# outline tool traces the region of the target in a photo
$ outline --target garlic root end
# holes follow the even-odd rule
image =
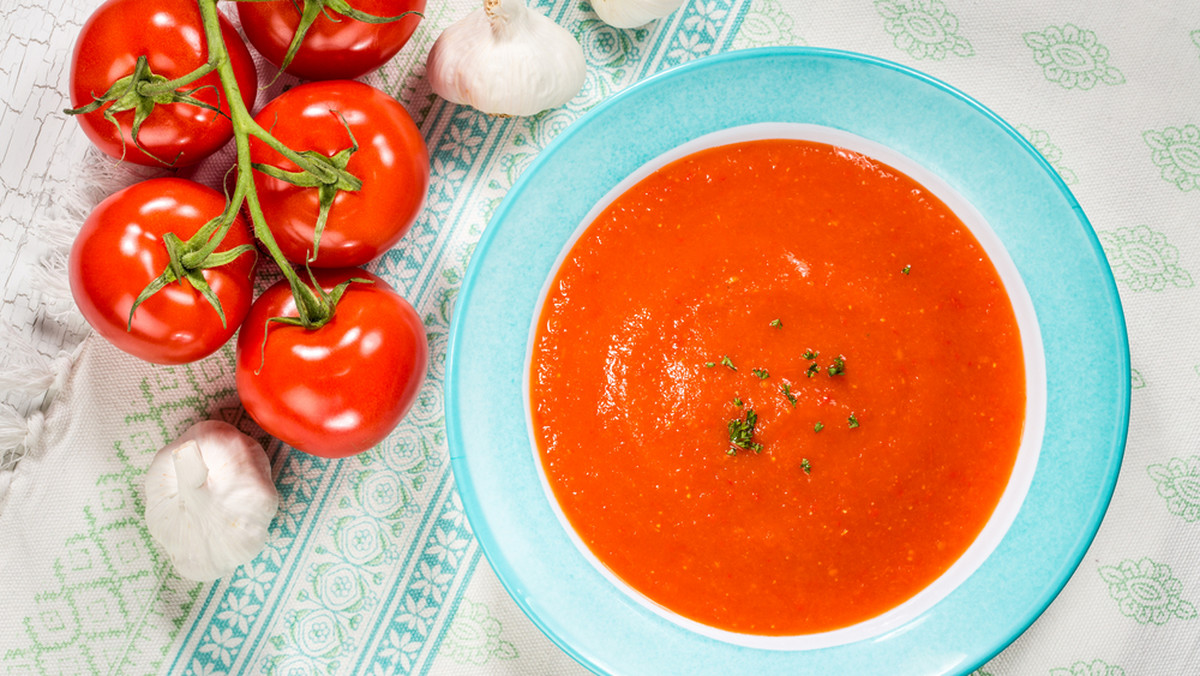
[[[204,484],[208,476],[208,468],[203,458],[198,444],[195,440],[189,439],[172,451],[172,458],[176,473],[178,485],[180,492],[187,490],[196,490]]]

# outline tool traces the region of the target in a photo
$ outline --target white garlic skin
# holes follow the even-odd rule
[[[606,23],[616,28],[625,29],[639,27],[670,14],[683,4],[683,0],[590,0],[593,8],[599,18]]]
[[[445,29],[435,42],[427,57],[426,69],[433,92],[450,102],[469,105],[489,115],[527,116],[566,104],[581,90],[586,76],[586,65],[582,47],[572,34],[547,17],[528,8],[523,0],[485,0],[484,5]]]
[[[211,581],[230,574],[239,566],[252,560],[264,547],[271,522],[278,510],[279,496],[271,477],[270,463],[260,444],[231,425],[220,421],[204,421],[192,426],[173,442],[160,450],[152,460],[146,475],[146,523],[150,534],[163,548],[181,577],[197,581]]]

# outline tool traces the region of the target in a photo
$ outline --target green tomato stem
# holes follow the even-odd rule
[[[209,52],[209,63],[214,65],[228,100],[230,117],[234,132],[237,160],[237,181],[233,197],[226,211],[231,224],[244,199],[252,221],[254,233],[295,290],[300,285],[298,277],[276,242],[265,220],[253,181],[253,170],[250,159],[249,134],[253,130],[254,135],[271,145],[285,147],[257,124],[243,102],[238,85],[220,29],[217,0],[198,0],[201,17]],[[216,236],[209,239],[209,246],[215,247],[213,240],[220,242]],[[222,230],[228,230],[227,224]]]
[[[200,79],[216,70],[216,66],[213,62],[209,61],[186,75],[170,80],[163,80],[159,82],[151,82],[143,81],[139,82],[137,89],[138,94],[151,98],[174,93],[178,90]]]
[[[326,166],[313,161],[279,141],[251,117],[245,123],[241,131],[247,135],[256,137],[280,154],[297,165],[301,169],[320,177],[329,175]]]
[[[186,242],[186,252],[179,259],[185,269],[196,269],[202,266],[214,253],[234,223],[247,192],[246,182],[238,180],[235,186],[234,194],[230,197],[225,209],[218,217],[208,222]]]
[[[339,189],[357,190],[362,182],[344,170],[345,162],[357,146],[351,133],[353,148],[332,158],[326,158],[310,151],[297,152],[278,140],[255,120],[243,101],[226,45],[221,34],[217,0],[197,0],[208,49],[208,58],[205,65],[180,78],[153,84],[153,93],[169,87],[185,86],[212,72],[216,71],[226,100],[235,142],[237,177],[233,193],[221,215],[208,222],[185,243],[175,238],[170,243],[172,267],[142,292],[144,296],[154,292],[173,279],[188,279],[205,291],[207,287],[202,277],[190,271],[219,263],[211,258],[231,227],[244,203],[250,217],[255,237],[267,251],[290,285],[300,316],[296,318],[276,318],[289,323],[296,323],[309,329],[319,328],[331,319],[346,282],[331,294],[324,291],[310,272],[311,286],[303,282],[276,242],[266,222],[254,180],[255,168],[250,156],[250,137],[255,137],[322,183],[322,190],[327,183]],[[224,317],[217,298],[209,290],[210,301]],[[221,259],[232,253],[236,256],[242,253],[224,252]]]

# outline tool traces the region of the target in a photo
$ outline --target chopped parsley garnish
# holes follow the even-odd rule
[[[707,362],[703,365],[707,368],[714,368],[716,364],[714,363],[716,362],[709,361]]]
[[[725,452],[731,456],[736,456],[740,450],[751,450],[759,454],[765,446],[755,439],[755,431],[758,421],[758,413],[738,396],[733,396],[732,401],[742,415],[728,421],[729,445]],[[807,347],[800,355],[809,362],[804,372],[806,377],[813,378],[824,372],[831,377],[846,375],[847,362],[844,355],[839,354],[822,367],[819,351]],[[798,399],[790,382],[782,382],[779,390],[794,410],[798,404]],[[719,362],[706,362],[705,367],[714,368],[718,363],[734,371],[739,370],[728,355],[721,355]],[[753,375],[762,381],[769,378],[770,374],[767,368],[755,367],[750,370]],[[847,417],[848,429],[855,429],[861,426],[856,414],[852,412]],[[811,473],[811,466],[808,458],[802,458],[800,465],[805,474]],[[820,433],[825,429],[826,423],[817,420],[813,425],[813,433]],[[782,321],[778,319],[770,320],[770,326],[778,328],[782,326]]]
[[[811,473],[811,465],[810,461],[806,458],[802,458],[800,465],[801,469],[806,475]]]
[[[901,273],[906,275],[910,274],[911,269],[911,265],[906,265],[902,268]]]
[[[769,324],[772,327],[776,328],[780,328],[782,327],[782,323],[780,319],[777,318],[772,320]]]
[[[791,392],[790,384],[784,383],[781,388],[782,393],[787,399],[794,409],[797,403],[797,399],[795,395]]]
[[[762,444],[754,441],[753,436],[758,417],[756,412],[752,409],[747,409],[744,418],[734,418],[728,422],[729,439],[731,445],[727,452],[730,455],[736,455],[738,449],[752,450],[758,453],[763,449]]]
[[[845,360],[843,356],[839,355],[833,359],[833,363],[828,367],[827,371],[830,376],[845,375]]]

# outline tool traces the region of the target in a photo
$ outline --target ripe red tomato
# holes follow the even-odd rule
[[[256,253],[246,252],[227,265],[203,270],[202,275],[220,301],[226,320],[224,327],[216,310],[190,283],[171,283],[140,304],[133,314],[132,329],[126,330],[132,306],[142,290],[168,267],[168,253],[162,235],[171,231],[184,241],[224,210],[226,198],[215,190],[182,178],[156,178],[132,185],[104,199],[85,220],[70,252],[68,267],[72,296],[87,321],[99,334],[124,351],[151,362],[166,364],[188,363],[211,354],[229,340],[249,310],[252,301]],[[239,216],[216,251],[223,251],[255,242],[244,220]]]
[[[394,57],[407,42],[422,18],[415,13],[393,22],[373,24],[352,19],[332,10],[319,14],[308,30],[286,71],[302,78],[315,80],[356,78],[376,69]],[[290,0],[277,0],[273,2],[238,2],[238,14],[244,31],[251,44],[269,61],[277,66],[281,64],[300,23],[303,3]],[[356,10],[380,17],[398,16],[406,12],[423,12],[426,0],[352,0],[350,6]]]
[[[371,283],[351,282],[342,296],[331,321],[316,329],[267,321],[273,317],[298,317],[294,297],[285,279],[270,287],[255,301],[238,335],[235,375],[237,390],[247,412],[265,431],[293,447],[315,455],[332,458],[349,456],[370,449],[385,438],[400,422],[413,403],[426,373],[429,352],[424,327],[413,307],[381,279],[361,269],[315,270],[318,282],[327,292],[349,278],[368,279]]]
[[[357,81],[339,80],[305,84],[287,91],[266,105],[254,119],[277,139],[296,151],[315,151],[330,157],[353,145],[347,126],[359,146],[344,169],[363,181],[362,188],[354,192],[340,191],[333,201],[312,266],[329,268],[363,265],[394,246],[412,226],[425,199],[429,181],[429,157],[423,137],[402,105],[384,92]],[[287,260],[303,264],[312,250],[319,209],[319,189],[298,187],[255,171],[255,182],[265,219]],[[298,167],[256,138],[251,137],[251,161],[275,166],[286,171],[298,171]]]
[[[169,79],[181,77],[206,63],[208,54],[196,0],[110,0],[99,7],[85,23],[77,39],[71,63],[70,88],[72,107],[81,107],[107,92],[115,81],[132,73],[139,56],[146,55],[151,72]],[[157,166],[167,163],[182,166],[193,164],[223,146],[234,134],[217,73],[213,72],[184,88],[203,87],[192,94],[197,99],[215,106],[219,103],[225,115],[197,106],[178,103],[157,104],[139,129],[138,141],[153,157],[135,147],[131,133],[134,110],[115,113],[120,129],[102,116],[111,103],[94,111],[75,116],[89,139],[106,154],[142,165]],[[253,59],[234,27],[222,17],[221,29],[243,102],[252,107],[257,91],[257,76]]]

